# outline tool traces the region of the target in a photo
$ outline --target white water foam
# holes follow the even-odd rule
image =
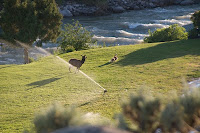
[[[132,42],[136,43],[140,43],[144,40],[140,39],[141,40],[137,39],[133,39],[121,37],[111,37],[97,36],[93,36],[93,39],[95,39],[99,41],[109,43],[122,42],[122,43],[125,42],[134,43]]]
[[[131,29],[133,29],[139,26],[140,25],[142,24],[140,23],[136,23],[124,22],[124,25],[126,25]]]
[[[132,23],[127,22],[123,23],[126,25],[131,29],[138,28],[136,27],[142,26],[139,28],[143,27],[148,29],[149,28],[165,28],[169,27],[169,25],[163,24],[159,23],[161,22],[157,23],[158,22],[154,23],[143,24],[141,23]]]
[[[172,10],[168,10],[164,8],[159,7],[152,9],[150,9],[148,10],[154,12],[159,13],[163,13],[171,11]]]
[[[147,28],[166,28],[170,25],[162,24],[154,23],[151,23],[147,24],[143,24],[141,25]]]
[[[132,33],[122,30],[118,30],[116,31],[124,36],[131,37],[145,37],[149,35],[147,34],[138,34]]]
[[[171,24],[169,25],[174,24],[178,24],[182,26],[185,25],[192,24],[192,21],[188,20],[182,20],[170,19],[166,19],[164,20],[155,20],[156,23],[165,24],[169,24],[167,25]]]
[[[189,20],[190,20],[191,16],[193,13],[189,13],[191,14],[180,16],[176,16],[173,18],[180,20],[184,19]]]
[[[91,78],[86,74],[80,70],[78,71],[85,76],[87,78],[97,85],[104,90],[105,93],[106,89],[104,88],[98,83]],[[71,65],[63,59],[58,56],[56,56],[58,59],[69,66]]]

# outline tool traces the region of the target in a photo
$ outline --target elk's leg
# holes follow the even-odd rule
[[[77,67],[76,72],[77,73],[78,73],[80,68]]]
[[[71,72],[71,68],[72,66],[70,64],[69,68],[69,72]]]

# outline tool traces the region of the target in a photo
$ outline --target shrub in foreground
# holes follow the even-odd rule
[[[131,95],[130,97],[130,101],[127,102],[122,105],[123,113],[126,117],[130,119],[132,122],[138,126],[138,132],[151,132],[155,131],[158,127],[159,114],[160,112],[161,104],[159,99],[154,99],[148,98],[142,94],[137,95],[139,96],[135,95]]]
[[[149,31],[149,36],[144,38],[144,42],[150,43],[157,42],[173,41],[174,40],[184,40],[188,39],[188,34],[185,29],[185,28],[182,27],[177,24],[173,24],[175,25],[172,25],[167,28],[157,29],[157,30],[153,32]]]
[[[140,133],[147,132],[149,133],[157,131],[158,129],[164,132],[188,132],[197,129],[200,125],[200,88],[197,88],[186,92],[183,96],[174,98],[174,99],[166,103],[160,102],[163,100],[156,98],[150,97],[142,93],[131,95],[127,101],[122,104],[122,114],[118,116],[118,127],[127,130]],[[99,117],[92,117],[91,113],[83,116],[73,108],[69,108],[65,109],[57,104],[54,104],[46,111],[40,114],[35,117],[34,121],[36,132],[51,132],[57,129],[65,127],[78,126],[88,124],[96,119],[99,124],[100,122]]]
[[[185,122],[191,127],[197,128],[196,127],[200,126],[200,89],[194,89],[190,91],[193,91],[191,92],[187,92],[184,96],[180,98],[180,104],[184,109],[184,115],[185,113],[184,118]]]
[[[139,95],[131,95],[127,103],[126,101],[122,106],[123,112],[123,116],[131,122],[128,123],[121,115],[121,121],[120,119],[118,128],[119,127],[140,133],[145,132],[154,132],[159,129],[163,132],[188,132],[195,129],[199,128],[200,124],[200,88],[193,88],[192,91],[190,90],[186,92],[183,96],[177,97],[170,101],[165,104],[161,102],[163,100],[159,99],[148,99],[147,97],[140,93]],[[137,127],[135,129],[131,128],[133,127]]]
[[[44,133],[51,132],[55,130],[60,128],[74,126],[78,126],[84,124],[84,120],[81,117],[80,113],[75,110],[76,109],[72,107],[66,108],[63,107],[58,104],[53,104],[49,109],[39,114],[35,117],[34,122],[36,132],[41,133],[41,132]]]
[[[178,102],[174,101],[166,105],[164,109],[161,114],[160,120],[160,124],[162,128],[163,131],[164,129],[164,132],[176,132],[180,131],[182,132],[184,131],[183,126],[184,128],[184,123],[183,118],[184,114],[182,108]]]

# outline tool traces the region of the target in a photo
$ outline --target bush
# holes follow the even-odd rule
[[[152,99],[148,98],[145,96],[141,94],[139,95],[131,95],[130,97],[130,101],[122,105],[123,113],[126,117],[128,119],[129,119],[138,126],[137,132],[151,132],[155,131],[158,126],[159,115],[161,104],[159,99]]]
[[[75,51],[74,47],[72,46],[68,46],[67,48],[66,46],[66,50],[67,54],[68,52],[72,52]]]
[[[195,28],[200,28],[200,10],[198,11],[196,11],[191,17],[191,21],[192,21]]]
[[[162,99],[156,99],[154,98],[150,99],[142,94],[141,93],[137,95],[131,95],[127,103],[126,101],[122,106],[123,113],[118,118],[119,128],[120,128],[140,133],[145,132],[154,132],[159,129],[163,132],[188,132],[191,130],[197,129],[200,125],[200,88],[192,88],[192,91],[191,89],[186,91],[183,96],[174,98],[172,101],[167,101],[167,104],[161,103]],[[134,131],[132,127],[134,123],[135,124],[136,130]],[[130,120],[131,121],[127,121],[127,119]],[[125,117],[126,119],[124,119],[124,115]]]
[[[186,93],[187,94],[183,95],[185,96],[180,98],[180,103],[182,107],[183,105],[185,116],[184,114],[184,119],[187,124],[192,127],[196,127],[200,125],[200,89],[192,89],[191,91]]]
[[[198,11],[196,11],[191,17],[191,21],[192,21],[195,28],[190,31],[189,32],[189,38],[192,39],[200,37],[199,34],[200,36],[200,10]]]
[[[60,41],[57,42],[61,45],[59,45],[64,52],[67,52],[67,50],[70,46],[72,49],[72,47],[76,50],[81,50],[89,48],[89,43],[93,43],[92,41],[92,37],[93,37],[89,31],[88,31],[83,27],[82,26],[78,21],[75,22],[72,23],[74,24],[65,24],[64,26],[64,30],[62,30],[62,32],[60,36]]]
[[[189,31],[189,37],[187,38],[192,39],[194,39],[199,37],[198,34],[199,36],[200,32],[198,29],[194,28],[193,29]]]
[[[84,124],[84,122],[79,113],[79,112],[76,111],[75,108],[69,108],[65,109],[65,108],[57,104],[53,104],[48,110],[41,113],[36,116],[34,120],[34,124],[35,126],[36,132],[40,133],[43,132],[45,133],[54,131],[55,130],[60,128],[74,126],[78,126]]]
[[[149,37],[145,37],[144,40],[144,42],[150,43],[157,42],[163,42],[167,41],[180,40],[188,39],[188,34],[185,29],[185,28],[182,27],[177,24],[173,24],[175,25],[172,25],[167,28],[157,29],[156,31],[152,32],[149,30]]]
[[[167,104],[165,108],[162,112],[161,115],[160,122],[164,131],[167,132],[175,132],[179,131],[183,132],[184,123],[183,118],[184,115],[183,110],[179,103],[177,102],[172,102],[168,104]]]

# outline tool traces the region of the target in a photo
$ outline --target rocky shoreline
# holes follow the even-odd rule
[[[148,8],[152,8],[168,6],[173,5],[179,5],[183,6],[187,5],[196,4],[200,3],[200,0],[107,0],[107,2],[105,6],[104,7],[90,6],[85,4],[81,4],[76,2],[72,0],[68,0],[61,6],[60,7],[60,11],[63,15],[64,17],[83,16],[94,16],[105,15],[113,13],[120,13],[124,12],[128,10],[140,10]]]

